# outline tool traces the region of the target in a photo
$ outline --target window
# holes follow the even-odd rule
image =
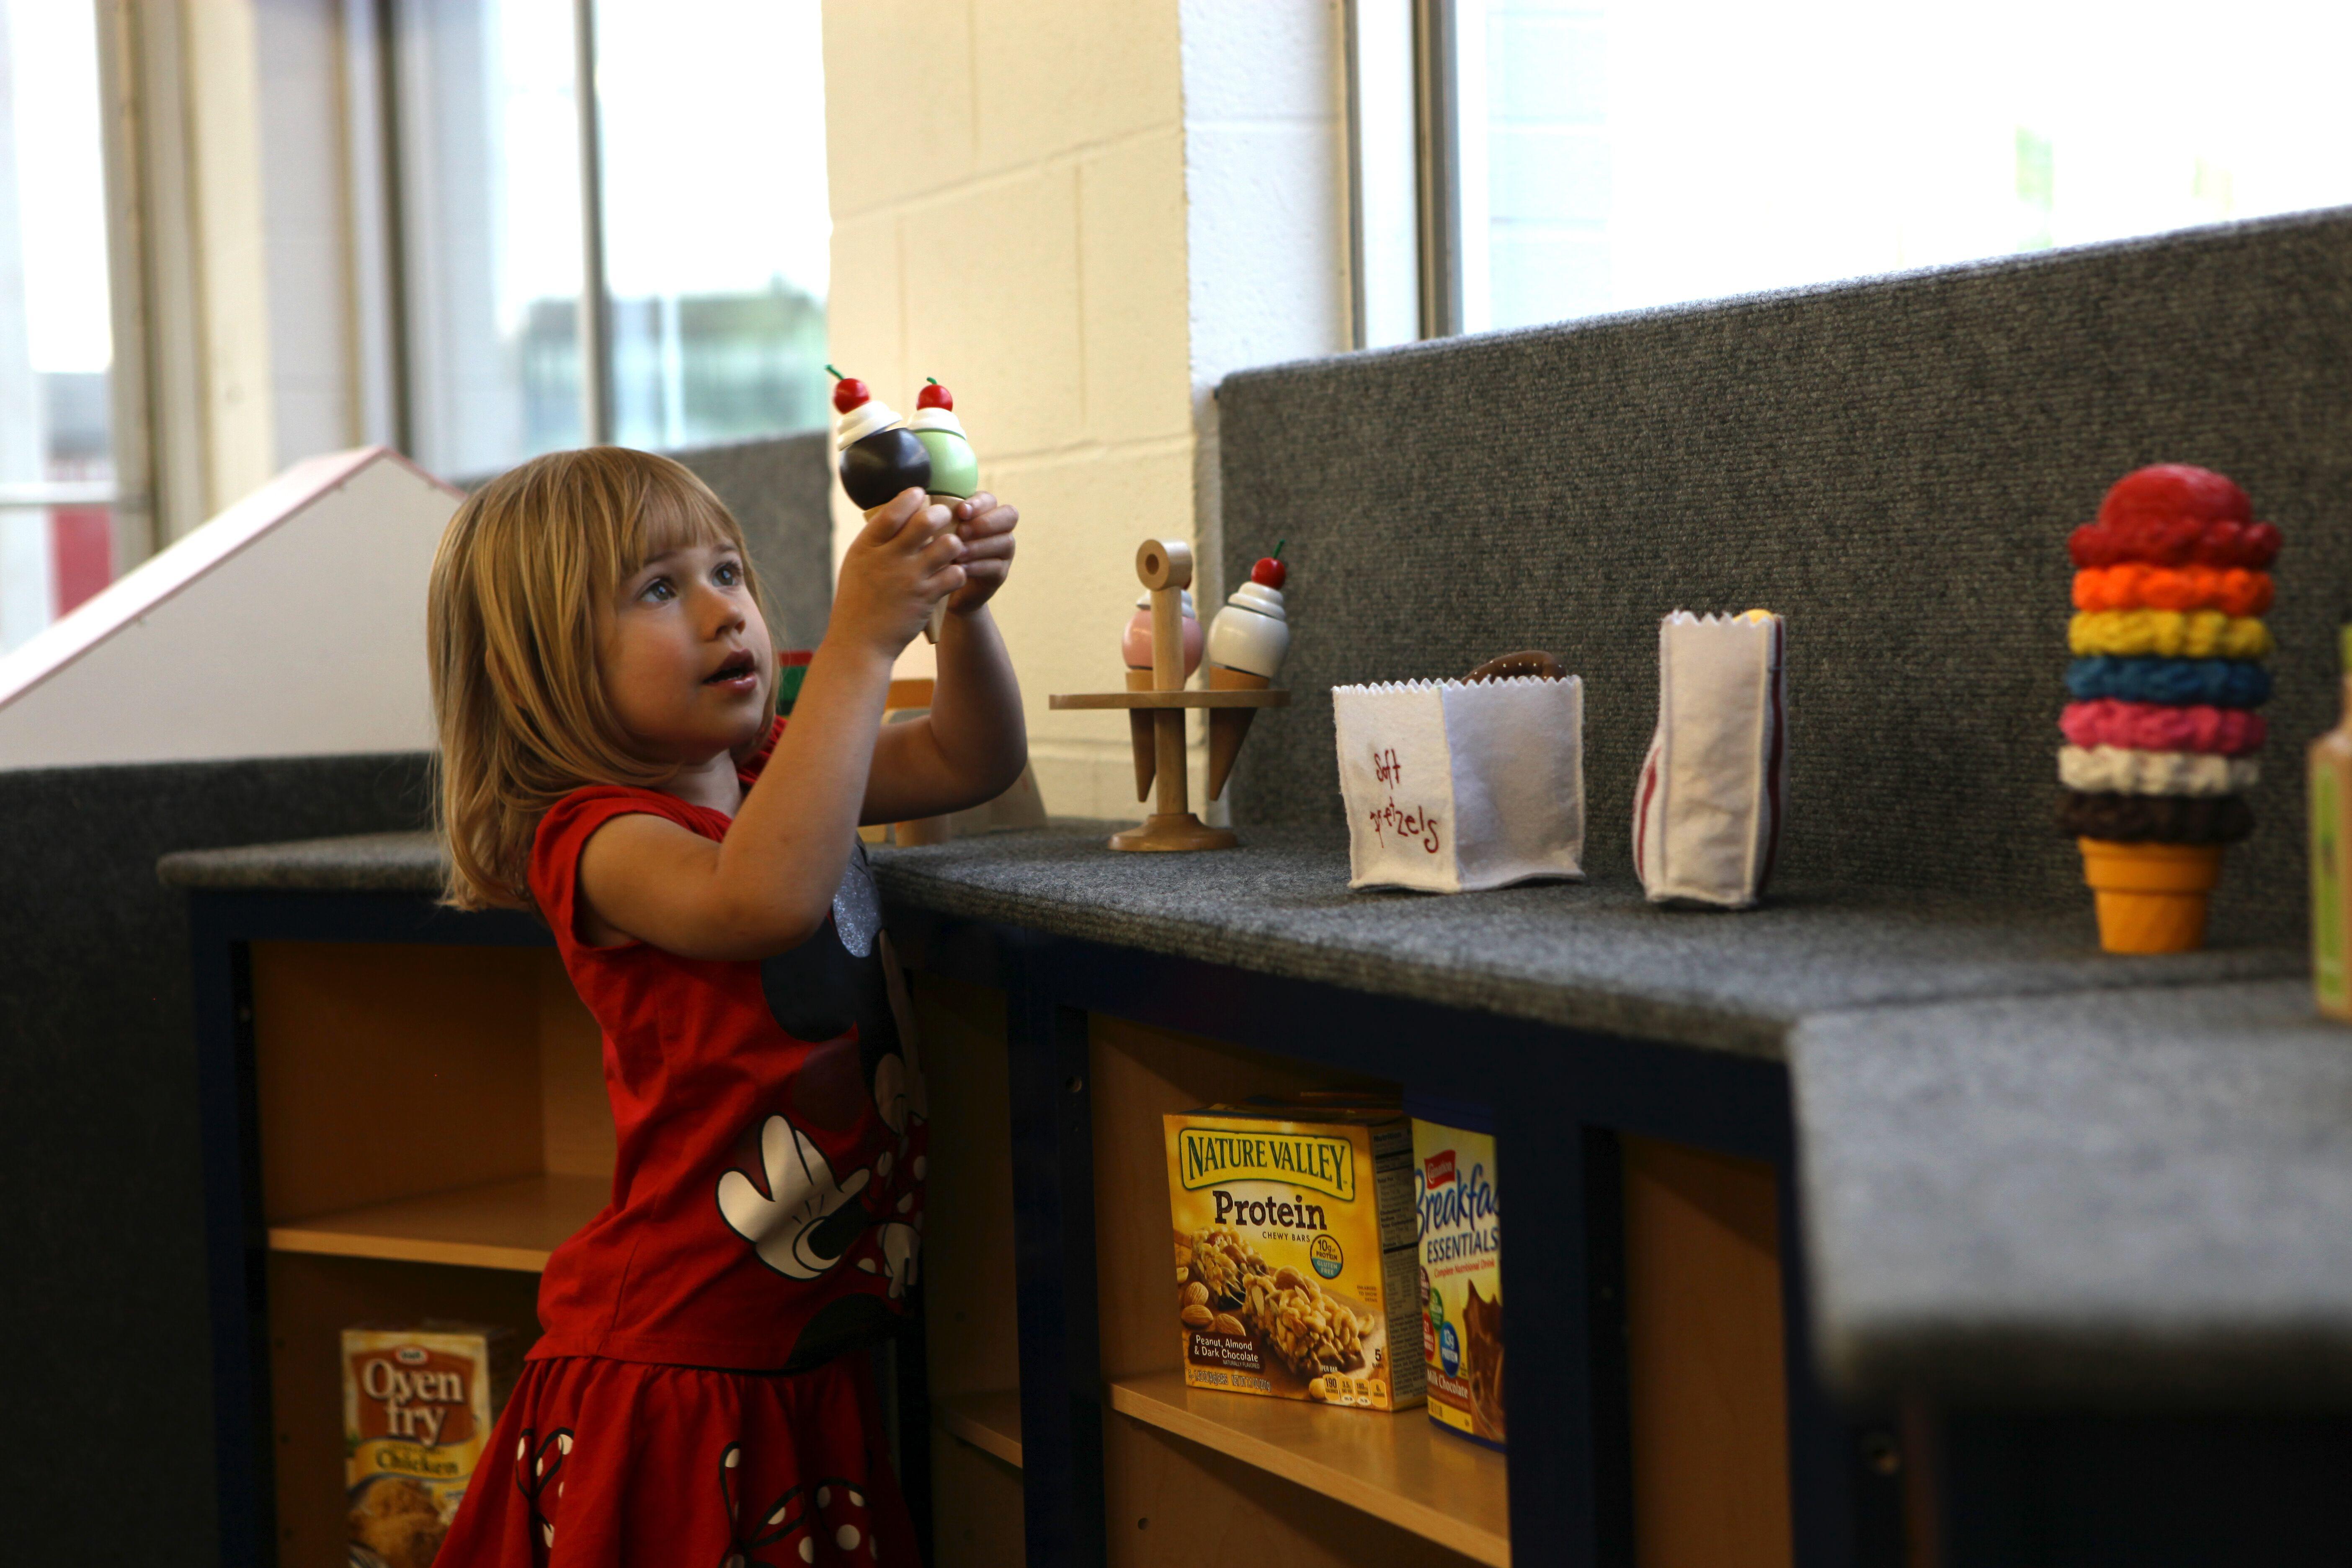
[[[403,0],[393,7],[394,89],[409,439],[425,466],[462,479],[482,476],[534,454],[593,440],[667,449],[822,425],[825,407],[824,304],[828,246],[820,22],[814,0]],[[583,115],[578,86],[583,58],[593,60],[594,113]]]
[[[819,0],[306,0],[300,5],[186,5],[136,0],[0,0],[0,652],[16,646],[279,466],[341,445],[387,441],[451,479],[475,480],[540,452],[599,440],[671,449],[816,426],[826,417],[824,305],[829,246]]]
[[[401,124],[396,139],[405,303],[409,438],[413,453],[427,468],[454,477],[480,477],[532,455],[583,441],[581,323],[585,250],[572,0],[403,0],[394,67]]]
[[[1415,33],[1420,68],[1443,79],[1420,86],[1421,203],[1442,209],[1418,260],[1433,277],[1422,334],[1501,328],[2164,231],[2352,201],[2352,106],[2335,65],[2352,44],[2352,8],[2261,0],[2223,8],[2178,0],[1989,0],[1964,7],[1869,5],[1833,0],[1390,0]],[[1383,0],[1356,0],[1360,26]]]
[[[16,645],[106,584],[113,574],[112,509],[115,499],[110,391],[112,349],[96,21],[91,6],[68,0],[0,0],[0,652]]]
[[[829,255],[822,64],[816,5],[770,0],[708,0],[686,8],[674,0],[600,0],[596,7],[607,285],[611,299],[613,438],[625,445],[669,449],[824,425],[829,416],[824,307]]]

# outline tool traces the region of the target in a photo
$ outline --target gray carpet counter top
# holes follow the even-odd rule
[[[1132,856],[1105,849],[1103,826],[1067,824],[924,847],[874,851],[876,874],[888,898],[939,912],[1574,1028],[1779,1058],[1788,1031],[1810,1015],[1850,1008],[2126,986],[2220,982],[2291,973],[2301,959],[2279,948],[2226,949],[2175,957],[2120,960],[2097,952],[2087,910],[2056,912],[1874,889],[1781,890],[1762,909],[1739,914],[1655,908],[1629,879],[1533,885],[1464,897],[1349,890],[1345,832],[1314,827],[1250,829],[1242,853]],[[379,836],[186,853],[163,862],[164,879],[184,887],[333,890],[433,890],[440,864],[425,835]]]
[[[1585,1030],[1786,1059],[1791,1066],[1813,1296],[1825,1366],[1839,1388],[1874,1395],[1907,1388],[2030,1399],[2300,1389],[2352,1398],[2352,1035],[2313,1021],[2301,953],[2256,946],[2147,960],[2100,955],[2086,909],[2052,911],[1860,889],[1783,891],[1763,909],[1738,915],[1653,908],[1627,880],[1540,885],[1459,898],[1348,891],[1344,834],[1318,828],[1247,829],[1243,852],[1161,857],[1109,853],[1096,825],[1064,825],[872,855],[885,894],[903,906]],[[190,889],[429,892],[440,864],[426,836],[389,834],[172,855],[161,866],[166,881]]]
[[[178,852],[162,857],[157,872],[166,885],[190,889],[261,891],[437,892],[445,866],[432,833],[407,831]]]
[[[1811,1018],[1793,1034],[1790,1049],[1819,1353],[1838,1385],[2001,1399],[2352,1404],[2352,1030],[2316,1016],[2307,980],[1977,1002]]]

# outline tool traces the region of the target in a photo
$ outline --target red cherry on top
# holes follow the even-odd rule
[[[870,390],[866,383],[856,378],[844,377],[837,382],[833,393],[833,404],[837,413],[845,415],[867,402],[871,397]]]
[[[949,389],[934,381],[930,381],[921,389],[918,398],[918,409],[936,407],[951,411],[954,406],[953,397]]]
[[[1282,589],[1286,580],[1286,565],[1277,558],[1260,558],[1253,566],[1250,575],[1253,582],[1277,591]]]

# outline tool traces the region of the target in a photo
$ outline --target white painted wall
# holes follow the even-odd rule
[[[1065,814],[1126,814],[1133,789],[1122,716],[1047,712],[1047,692],[1102,689],[1118,680],[1118,638],[1135,592],[1131,555],[1140,537],[1192,533],[1181,72],[1173,0],[831,0],[824,11],[828,156],[834,224],[828,327],[835,363],[905,413],[926,374],[950,385],[981,459],[983,483],[1023,508],[1019,563],[996,611],[1024,681],[1034,764],[1050,809]],[[836,489],[836,542],[860,522]],[[929,665],[919,645],[909,673]]]
[[[982,461],[983,482],[1023,508],[1020,561],[997,609],[1023,680],[1034,763],[1049,808],[1059,815],[1130,816],[1136,809],[1125,721],[1116,713],[1048,712],[1047,694],[1117,688],[1118,637],[1136,595],[1133,551],[1147,535],[1196,539],[1213,580],[1217,550],[1212,385],[1230,369],[1344,348],[1348,336],[1340,19],[1333,0],[831,0],[824,10],[828,158],[834,223],[829,328],[835,363],[905,413],[926,374],[950,385]],[[860,521],[836,491],[837,546]],[[902,672],[928,673],[929,655],[918,644]]]
[[[0,769],[420,750],[433,745],[425,636],[425,598],[433,555],[459,493],[383,447],[326,455],[297,465],[0,659]]]

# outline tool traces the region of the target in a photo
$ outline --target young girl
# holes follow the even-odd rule
[[[1007,575],[1017,513],[984,493],[946,510],[911,489],[873,514],[843,559],[831,618],[788,723],[774,719],[775,659],[739,525],[709,489],[674,461],[622,448],[594,448],[539,458],[475,492],[451,522],[433,570],[429,617],[451,902],[535,909],[550,926],[572,982],[601,1026],[618,1151],[611,1203],[550,1258],[539,1298],[543,1336],[534,1347],[437,1560],[441,1568],[746,1568],[747,1563],[916,1563],[912,1528],[887,1460],[866,1348],[889,1331],[916,1279],[925,1163],[924,1093],[915,1043],[856,826],[960,810],[1009,788],[1026,757],[1017,686],[985,604]],[[941,595],[950,595],[929,718],[880,725],[892,663]]]

